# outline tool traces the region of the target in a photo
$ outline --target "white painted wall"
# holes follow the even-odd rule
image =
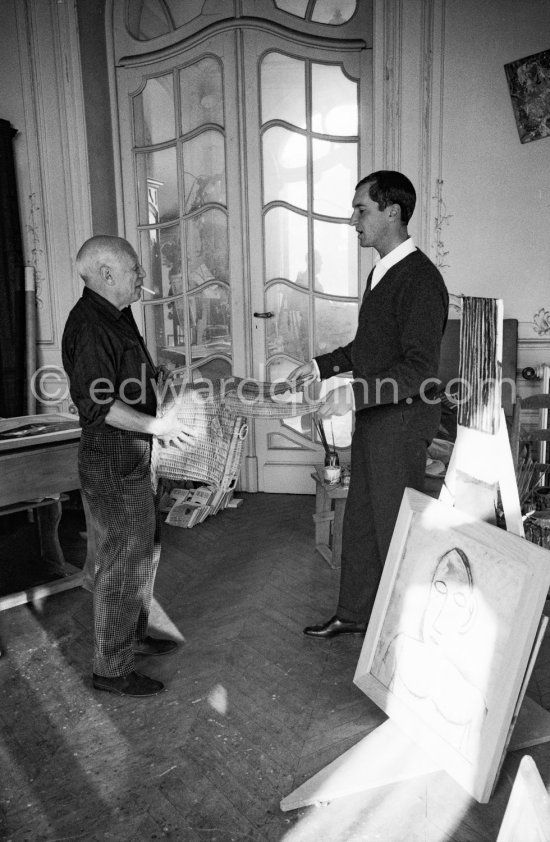
[[[447,0],[445,19],[445,51],[443,117],[443,197],[451,217],[442,234],[449,266],[443,270],[449,289],[456,293],[504,298],[505,315],[528,323],[541,307],[550,308],[550,137],[523,144],[519,140],[504,69],[504,64],[550,48],[550,1],[539,0]],[[525,325],[522,332],[530,335]]]

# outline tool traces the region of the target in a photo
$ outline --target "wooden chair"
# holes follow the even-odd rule
[[[550,427],[525,427],[522,423],[522,412],[530,410],[550,410],[550,393],[542,393],[523,398],[517,397],[513,412],[510,433],[510,443],[515,465],[519,465],[521,460],[531,458],[535,464],[535,474],[550,472],[550,464],[547,453],[544,460],[540,458],[540,449],[536,446],[543,442],[550,442]]]

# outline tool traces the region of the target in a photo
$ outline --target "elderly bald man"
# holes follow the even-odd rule
[[[161,418],[156,418],[156,380],[158,373],[132,315],[130,305],[139,299],[145,273],[132,246],[122,238],[101,235],[87,240],[77,253],[76,268],[85,285],[81,298],[69,314],[62,340],[63,365],[70,381],[70,394],[78,410],[82,432],[79,449],[79,471],[82,491],[94,522],[97,543],[93,600],[94,630],[93,686],[97,689],[135,697],[153,696],[165,688],[162,683],[135,670],[135,656],[168,654],[176,649],[176,642],[152,637],[146,633],[160,551],[160,521],[149,477],[152,435],[180,445],[192,439],[191,431],[177,421],[175,407]]]

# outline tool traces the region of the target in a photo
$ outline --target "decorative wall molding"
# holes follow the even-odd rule
[[[442,193],[444,181],[443,166],[443,106],[444,84],[445,8],[445,0],[426,0],[422,5],[421,46],[422,68],[421,72],[422,86],[422,99],[420,137],[420,182],[419,189],[421,193],[419,238],[423,248],[442,269],[448,265],[449,255],[445,250],[441,238],[443,225],[447,225],[451,215],[447,213]],[[445,260],[441,260],[444,252]]]
[[[380,168],[401,170],[401,117],[402,75],[402,0],[373,0],[373,75],[374,119],[374,169]]]
[[[540,336],[550,336],[550,311],[542,306],[539,311],[533,315],[533,330]]]
[[[22,198],[22,208],[25,261],[35,266],[40,306],[38,312],[38,335],[44,361],[59,361],[61,333],[67,315],[80,291],[80,284],[74,273],[74,257],[78,248],[91,232],[91,210],[78,29],[75,3],[70,0],[20,0],[16,8],[25,120],[25,142],[32,194]]]
[[[440,255],[440,231],[436,227],[441,218],[441,195],[440,186],[443,182],[443,157],[442,153],[444,74],[445,0],[374,0],[374,120],[375,166],[404,171],[413,181],[417,190],[417,206],[411,225],[412,232],[418,245],[436,261]]]
[[[433,246],[435,259],[434,261],[437,266],[441,270],[449,266],[447,262],[449,253],[445,248],[445,244],[443,239],[445,227],[449,225],[449,221],[453,215],[447,213],[447,208],[443,198],[443,179],[438,178],[436,181],[436,188],[435,193],[432,197],[435,203],[435,211],[434,224],[435,240]]]
[[[523,345],[528,346],[532,345],[536,347],[546,347],[550,348],[550,329],[541,333],[537,330],[534,321],[520,321],[518,324],[518,341]]]
[[[84,99],[82,80],[80,46],[76,3],[68,0],[50,0],[54,10],[56,53],[58,57],[56,68],[61,114],[66,117],[61,126],[66,174],[66,197],[72,243],[74,249],[72,255],[92,233],[90,188],[89,187],[90,178],[88,162]],[[76,283],[80,295],[80,281]]]
[[[21,218],[24,259],[26,264],[34,267],[37,299],[37,329],[38,341],[43,344],[50,344],[54,342],[53,311],[49,285],[51,275],[46,244],[46,230],[44,208],[44,192],[40,160],[38,107],[36,85],[36,72],[31,30],[30,11],[26,2],[15,5],[17,23],[19,55],[25,124],[21,129],[29,180],[29,191],[27,195],[20,195]]]

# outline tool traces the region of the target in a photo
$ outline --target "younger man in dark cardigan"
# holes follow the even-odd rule
[[[325,623],[304,628],[305,635],[325,640],[340,634],[363,634],[367,627],[405,487],[423,490],[427,447],[439,428],[440,406],[435,396],[441,341],[448,314],[448,295],[440,271],[414,244],[406,229],[415,206],[416,194],[410,179],[395,171],[377,171],[361,180],[356,187],[350,224],[355,227],[362,247],[374,247],[381,257],[369,277],[359,316],[357,334],[352,342],[296,368],[289,379],[303,381],[312,377],[328,378],[352,370],[355,381],[331,391],[320,413],[324,418],[355,410],[355,426],[352,442],[350,486],[344,515],[340,589],[336,614]]]

